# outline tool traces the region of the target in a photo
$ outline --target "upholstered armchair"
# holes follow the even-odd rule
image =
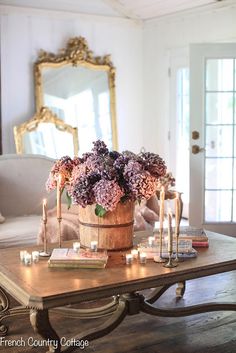
[[[48,201],[48,208],[55,206],[55,193],[47,194],[45,187],[45,183],[48,177],[49,172],[53,164],[53,159],[44,156],[34,155],[2,155],[0,158],[0,211],[6,220],[0,224],[0,248],[6,247],[36,244],[38,230],[40,226],[42,211],[42,200],[45,196]]]

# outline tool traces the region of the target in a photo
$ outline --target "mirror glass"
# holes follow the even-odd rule
[[[73,139],[71,134],[63,131],[58,130],[53,123],[41,123],[35,131],[26,132],[23,136],[23,153],[30,154],[38,154],[47,156],[56,159],[58,159],[65,154],[65,145],[66,147],[66,154],[73,158],[74,154]]]
[[[64,123],[64,121],[58,118],[52,111],[45,107],[42,107],[39,113],[36,113],[33,118],[32,118],[20,125],[14,127],[14,135],[16,147],[16,152],[19,154],[23,153],[30,154],[38,154],[47,156],[56,159],[58,159],[64,155],[68,155],[72,158],[77,155],[78,149],[78,133],[76,128]]]
[[[109,56],[99,57],[93,57],[92,53],[88,48],[86,40],[82,37],[69,39],[69,41],[66,48],[57,55],[45,52],[41,52],[35,66],[36,98],[36,105],[38,110],[42,106],[46,106],[67,124],[77,127],[78,131],[79,149],[79,155],[91,149],[93,141],[100,139],[104,141],[110,149],[117,149],[116,125],[115,114],[115,97],[114,86],[115,72]]]

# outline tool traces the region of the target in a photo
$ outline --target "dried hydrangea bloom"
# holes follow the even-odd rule
[[[159,155],[152,153],[148,152],[144,152],[140,154],[145,171],[146,170],[153,176],[157,178],[159,178],[165,175],[166,173],[166,166],[164,161]]]
[[[75,186],[78,182],[79,180],[82,176],[87,174],[86,171],[86,166],[83,162],[82,164],[76,165],[74,167],[72,171],[71,176],[68,183],[67,182],[66,189],[69,195],[71,195]]]
[[[96,203],[103,207],[106,211],[111,211],[115,210],[116,207],[121,198],[124,194],[117,182],[114,181],[114,180],[110,180],[102,179],[94,185],[94,192]]]
[[[148,199],[156,192],[157,184],[156,178],[152,176],[149,172],[145,171],[132,175],[134,176],[131,176],[128,182],[131,191],[134,196],[134,198],[140,200],[144,199]]]
[[[157,189],[160,190],[163,185],[166,191],[167,190],[171,187],[175,185],[175,179],[172,174],[172,173],[169,172],[167,173],[162,177],[160,178],[159,179],[157,183]]]
[[[64,156],[57,161],[56,162],[53,166],[48,179],[46,183],[46,188],[49,192],[50,191],[56,188],[59,175],[61,175],[61,188],[64,188],[69,181],[74,165],[74,163],[72,159],[68,156]]]
[[[94,185],[99,179],[100,176],[95,173],[91,173],[86,175],[81,175],[72,189],[70,194],[72,198],[72,203],[81,205],[82,207],[86,207],[87,205],[91,205],[95,202],[95,198],[93,189]]]
[[[98,140],[94,142],[93,141],[93,145],[94,145],[92,149],[92,152],[97,155],[104,155],[109,154],[109,151],[106,145],[103,141],[99,140]]]
[[[52,173],[51,171],[50,173],[45,185],[46,185],[46,190],[49,192],[55,189],[57,185],[57,182],[53,174]]]

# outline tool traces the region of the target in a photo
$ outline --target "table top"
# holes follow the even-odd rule
[[[12,248],[0,250],[0,286],[2,287],[18,301],[25,306],[41,309],[50,308],[79,302],[88,300],[92,300],[119,294],[150,288],[157,287],[163,285],[229,271],[236,269],[236,238],[231,237],[211,232],[207,232],[210,244],[209,248],[198,248],[198,257],[185,260],[176,267],[171,269],[163,267],[163,264],[156,263],[152,260],[148,260],[144,265],[135,262],[131,265],[127,266],[125,262],[124,252],[120,251],[114,252],[110,252],[107,267],[104,269],[62,269],[48,268],[48,258],[40,258],[39,262],[30,266],[23,265],[20,261],[19,250],[26,250],[30,251],[37,250],[42,247],[34,246],[26,249],[18,248]],[[62,247],[68,247],[69,244],[65,242]]]

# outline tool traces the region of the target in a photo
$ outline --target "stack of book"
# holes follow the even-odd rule
[[[180,230],[180,239],[191,239],[192,241],[192,245],[194,248],[203,247],[209,247],[209,240],[206,234],[202,228],[185,227],[181,227]]]
[[[157,238],[152,246],[149,245],[147,241],[143,242],[138,245],[138,248],[139,252],[145,252],[147,257],[147,259],[152,259],[160,254],[160,248],[159,241]],[[197,254],[196,249],[195,251],[192,247],[192,240],[190,239],[179,239],[178,255],[180,255],[180,257],[184,257],[188,258],[191,257],[195,257]],[[168,240],[164,237],[162,245],[162,257],[168,257]],[[176,242],[174,239],[173,244],[173,256],[175,255],[176,251]]]
[[[57,248],[53,250],[50,258],[48,261],[48,266],[51,268],[105,268],[106,264],[107,264],[108,256],[106,251],[98,251],[94,252],[89,249],[80,249],[78,253],[74,249],[66,248]]]

